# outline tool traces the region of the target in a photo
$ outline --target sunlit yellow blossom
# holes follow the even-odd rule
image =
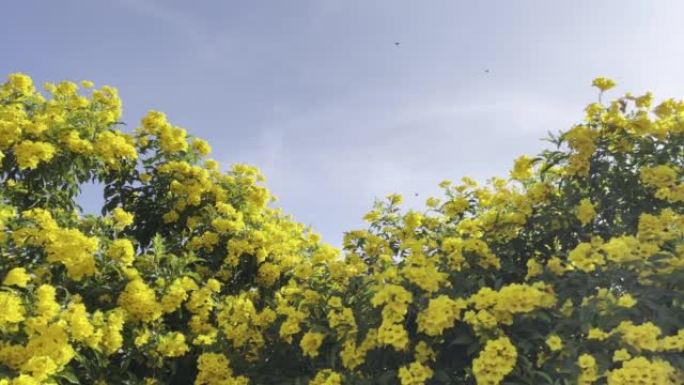
[[[314,377],[307,385],[341,385],[343,384],[341,375],[329,369],[325,369],[318,372]]]
[[[418,330],[423,332],[428,335],[433,336],[440,335],[446,329],[453,326],[455,321],[460,318],[461,311],[467,306],[467,302],[463,300],[453,300],[444,295],[442,295],[430,300],[428,307],[424,311],[420,313],[417,320],[418,326]]]
[[[33,80],[28,75],[21,73],[13,73],[8,76],[8,80],[7,85],[10,90],[23,94],[30,94],[34,89]]]
[[[596,214],[595,208],[589,199],[585,198],[586,199],[582,199],[576,209],[576,215],[583,227],[588,224],[592,221]]]
[[[134,223],[134,215],[126,211],[119,207],[117,207],[112,211],[111,215],[115,222],[115,226],[118,230],[122,230],[128,226]]]
[[[247,378],[240,376],[235,378],[233,375],[229,360],[223,355],[219,353],[202,353],[197,360],[197,365],[198,373],[194,383],[194,385],[222,385],[226,384],[237,385],[247,385],[248,383]]]
[[[15,286],[25,288],[27,284],[31,279],[30,275],[26,272],[26,268],[18,267],[10,270],[6,275],[2,283],[3,285],[8,286]]]
[[[616,85],[615,81],[602,77],[597,77],[592,81],[592,85],[602,91],[604,91],[608,90],[612,88]]]
[[[627,360],[631,358],[631,356],[629,352],[625,349],[619,349],[614,352],[613,359],[614,362],[619,362]]]
[[[425,381],[432,377],[433,373],[432,369],[418,362],[414,362],[410,364],[411,365],[400,367],[398,376],[402,385],[421,385],[425,384]]]
[[[134,279],[126,285],[118,300],[119,305],[135,320],[149,321],[153,321],[159,318],[162,314],[160,305],[157,300],[154,290],[147,285],[140,279]]]
[[[175,332],[177,333],[172,333],[162,336],[157,347],[157,351],[163,356],[168,357],[178,357],[184,355],[189,349],[185,341],[185,336],[181,333]]]
[[[313,332],[310,331],[303,335],[300,345],[304,355],[312,357],[316,357],[318,354],[318,350],[325,336],[325,335],[321,333]]]
[[[487,341],[485,347],[473,361],[472,365],[473,373],[479,384],[497,385],[501,383],[507,374],[512,371],[516,363],[518,354],[516,349],[507,337],[501,337],[497,339]]]
[[[14,149],[18,164],[20,169],[36,169],[41,162],[49,162],[54,156],[57,150],[52,144],[45,142],[41,142],[26,140],[14,145]]]
[[[639,325],[635,325],[630,321],[624,321],[615,329],[621,333],[621,337],[624,342],[638,350],[653,351],[658,350],[658,339],[662,332],[660,328],[651,322],[646,322]]]
[[[681,377],[681,373],[677,373],[677,370],[668,362],[664,360],[657,360],[650,361],[644,357],[636,357],[623,362],[622,367],[611,371],[607,377],[607,385],[648,385],[671,384],[682,383],[674,378]]]
[[[196,150],[200,155],[207,155],[211,152],[211,148],[209,144],[205,141],[201,139],[195,138],[192,142],[192,148]]]
[[[524,181],[530,178],[532,174],[532,164],[533,160],[527,156],[524,155],[516,159],[515,163],[514,168],[511,172],[511,176],[512,178],[520,181]]]
[[[573,263],[574,266],[583,271],[588,272],[592,272],[598,267],[605,265],[605,258],[593,248],[590,243],[581,243],[568,254],[568,260]]]
[[[592,355],[588,354],[583,354],[578,357],[577,364],[580,369],[580,373],[577,380],[578,385],[587,385],[591,384],[599,378],[598,368],[597,365],[596,360]]]
[[[683,163],[684,101],[669,99],[654,104],[651,93],[588,104],[578,125],[550,138],[554,146],[536,156],[518,157],[508,178],[439,183],[443,196],[428,199],[424,207],[400,208],[401,196],[394,194],[376,203],[365,217],[368,226],[346,232],[340,249],[326,244],[318,233],[288,216],[263,184],[264,178],[258,168],[240,163],[221,171],[216,161],[205,158],[212,146],[170,122],[162,112],[150,111],[134,130],[120,122],[122,107],[116,88],[64,81],[45,85],[46,94],[36,90],[29,76],[14,73],[0,88],[0,305],[0,385],[133,382],[143,384],[256,385],[282,382],[319,385],[367,383],[408,384],[488,384],[564,382],[579,384],[683,384],[684,374],[675,364],[684,350],[679,277],[684,267]],[[102,210],[79,211],[80,191],[91,183],[104,189]],[[615,83],[599,77],[594,84],[603,93]]]
[[[589,340],[597,340],[602,341],[609,337],[611,333],[608,333],[598,328],[592,328],[588,331],[587,338]]]
[[[563,345],[562,340],[558,335],[550,335],[546,340],[546,344],[552,352],[553,351],[557,351],[561,349],[562,349]]]
[[[633,307],[637,302],[630,294],[624,294],[618,298],[617,304],[622,307],[629,308]]]
[[[115,260],[120,262],[124,265],[129,266],[133,263],[135,256],[135,251],[132,244],[130,240],[126,239],[118,239],[114,240],[107,250],[107,256]]]
[[[18,323],[24,320],[25,310],[21,297],[15,294],[8,292],[0,291],[0,308],[4,310],[0,314],[0,331],[6,331],[12,328]]]

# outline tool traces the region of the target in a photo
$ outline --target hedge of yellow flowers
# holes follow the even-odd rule
[[[369,227],[346,233],[342,251],[323,243],[316,234],[277,209],[258,169],[238,163],[225,172],[209,156],[210,145],[169,122],[163,112],[151,111],[129,132],[121,131],[121,102],[114,87],[95,88],[93,82],[45,84],[41,93],[25,74],[10,74],[0,91],[0,385],[67,384],[323,385],[524,384],[684,384],[684,102],[670,99],[654,105],[651,94],[621,96],[611,103],[590,103],[580,124],[549,138],[551,148],[534,157],[518,157],[509,175],[480,185],[471,179],[441,183],[444,195],[426,200],[424,211],[403,210],[399,194],[377,202],[365,217]],[[94,181],[105,185],[102,215],[81,215],[75,200],[83,184]],[[616,84],[600,77],[593,84],[602,95]]]

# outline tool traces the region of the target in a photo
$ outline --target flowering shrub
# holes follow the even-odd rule
[[[536,157],[518,157],[508,178],[494,178],[482,186],[465,177],[460,183],[443,182],[444,197],[427,199],[425,211],[400,210],[401,196],[390,195],[365,216],[369,228],[346,233],[343,252],[321,242],[316,234],[269,205],[272,199],[257,169],[240,164],[223,173],[216,161],[207,158],[210,145],[168,122],[164,114],[152,110],[130,134],[119,131],[121,103],[113,87],[94,88],[92,82],[45,84],[45,97],[24,74],[12,74],[0,89],[0,149],[2,156],[0,206],[0,385],[57,384],[186,384],[207,385],[264,384],[350,385],[355,384],[683,384],[684,376],[684,102],[669,99],[652,108],[652,95],[622,97],[608,104],[590,103],[583,122],[549,140],[554,146]],[[91,180],[106,185],[102,215],[80,215],[75,201],[80,185]],[[593,84],[603,93],[615,83],[599,77]]]

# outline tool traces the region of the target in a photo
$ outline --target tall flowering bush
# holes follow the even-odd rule
[[[151,110],[131,132],[120,131],[121,101],[112,87],[95,88],[91,82],[46,84],[40,93],[27,75],[12,74],[0,89],[0,307],[0,385],[49,384],[182,384],[211,385],[258,384],[325,385],[382,384],[684,384],[684,102],[668,99],[654,106],[651,95],[625,95],[608,104],[590,103],[583,122],[549,139],[551,148],[535,157],[518,157],[509,175],[481,185],[470,179],[442,183],[443,197],[429,198],[422,211],[402,210],[399,194],[377,203],[365,217],[369,228],[347,232],[342,252],[320,241],[317,235],[270,205],[273,200],[256,168],[236,164],[225,172],[209,156],[210,145],[169,122],[164,114]],[[75,201],[81,185],[94,180],[105,186],[102,215],[80,215]],[[600,77],[593,82],[602,94],[615,84]]]

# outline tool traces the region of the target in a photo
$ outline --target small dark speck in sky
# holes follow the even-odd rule
[[[398,47],[400,44],[400,42],[395,42],[394,45]]]

